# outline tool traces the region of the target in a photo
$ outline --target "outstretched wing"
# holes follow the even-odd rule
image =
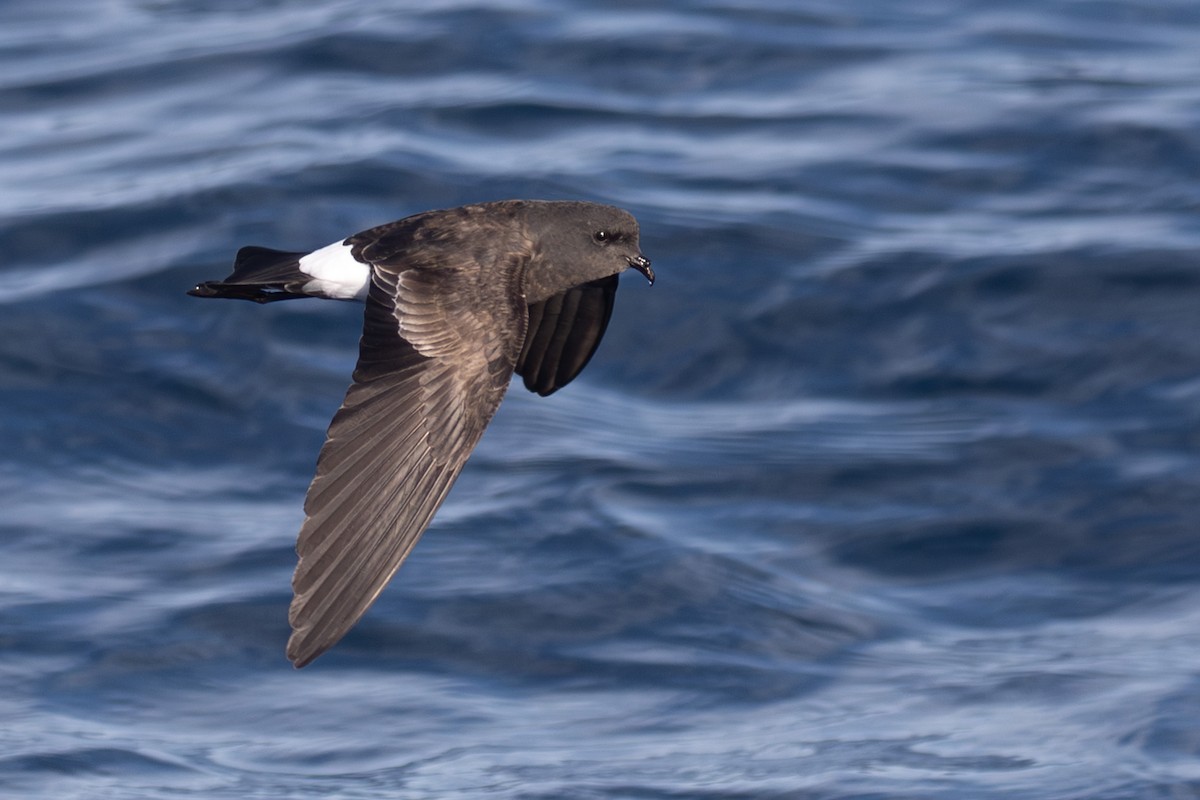
[[[299,561],[293,580],[294,597],[288,616],[293,629],[286,653],[297,667],[304,666],[337,642],[369,607],[405,559],[446,496],[503,397],[525,337],[527,310],[520,290],[521,270],[516,263],[497,264],[481,273],[481,265],[444,263],[397,271],[375,264],[354,380],[330,426],[305,503],[306,518],[297,545]]]
[[[523,376],[525,387],[544,397],[564,386],[576,377],[593,355],[605,331],[612,312],[619,276],[616,274],[583,284],[529,306],[528,332],[515,371]]]

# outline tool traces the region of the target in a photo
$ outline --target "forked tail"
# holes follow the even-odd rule
[[[249,246],[240,249],[236,256],[232,274],[223,280],[203,282],[187,292],[191,296],[242,299],[262,303],[311,296],[304,291],[304,287],[313,280],[312,276],[300,270],[300,260],[306,253],[275,250],[263,247]]]

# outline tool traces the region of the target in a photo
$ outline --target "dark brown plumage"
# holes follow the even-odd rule
[[[309,254],[244,247],[230,277],[196,286],[191,295],[269,301],[309,296],[366,299],[364,328],[352,384],[330,426],[305,503],[289,619],[293,629],[286,653],[299,668],[335,644],[359,619],[400,566],[440,506],[499,405],[514,372],[523,376],[527,389],[546,396],[572,381],[591,358],[608,324],[620,272],[632,266],[653,282],[649,261],[640,254],[637,221],[623,210],[585,202],[504,201],[424,213],[374,228]]]

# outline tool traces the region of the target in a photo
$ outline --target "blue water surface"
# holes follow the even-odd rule
[[[33,800],[201,798],[1183,798],[1200,796],[1200,8],[1194,0],[915,0],[702,0],[670,3],[537,0],[4,0],[0,15],[0,796]],[[316,455],[355,362],[361,307],[312,301],[262,306],[185,297],[194,282],[224,276],[239,245],[312,248],[419,210],[508,197],[577,198],[618,204],[637,214],[659,284],[625,280],[605,343],[579,381],[547,400],[515,387],[436,521],[378,604],[338,647],[301,672],[284,660],[293,545]]]

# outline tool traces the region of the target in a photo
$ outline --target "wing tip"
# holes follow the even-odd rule
[[[561,386],[550,376],[543,375],[540,371],[531,371],[523,377],[523,384],[527,390],[540,396],[545,397],[550,395],[557,391]]]
[[[286,649],[287,657],[295,669],[301,669],[309,664],[329,649],[331,645],[310,641],[306,631],[295,630],[290,637]]]
[[[319,635],[320,626],[312,624],[312,620],[303,620],[307,597],[304,593],[296,592],[289,607],[288,620],[292,630],[286,646],[286,655],[296,669],[302,668],[327,651],[338,640],[329,641]]]

